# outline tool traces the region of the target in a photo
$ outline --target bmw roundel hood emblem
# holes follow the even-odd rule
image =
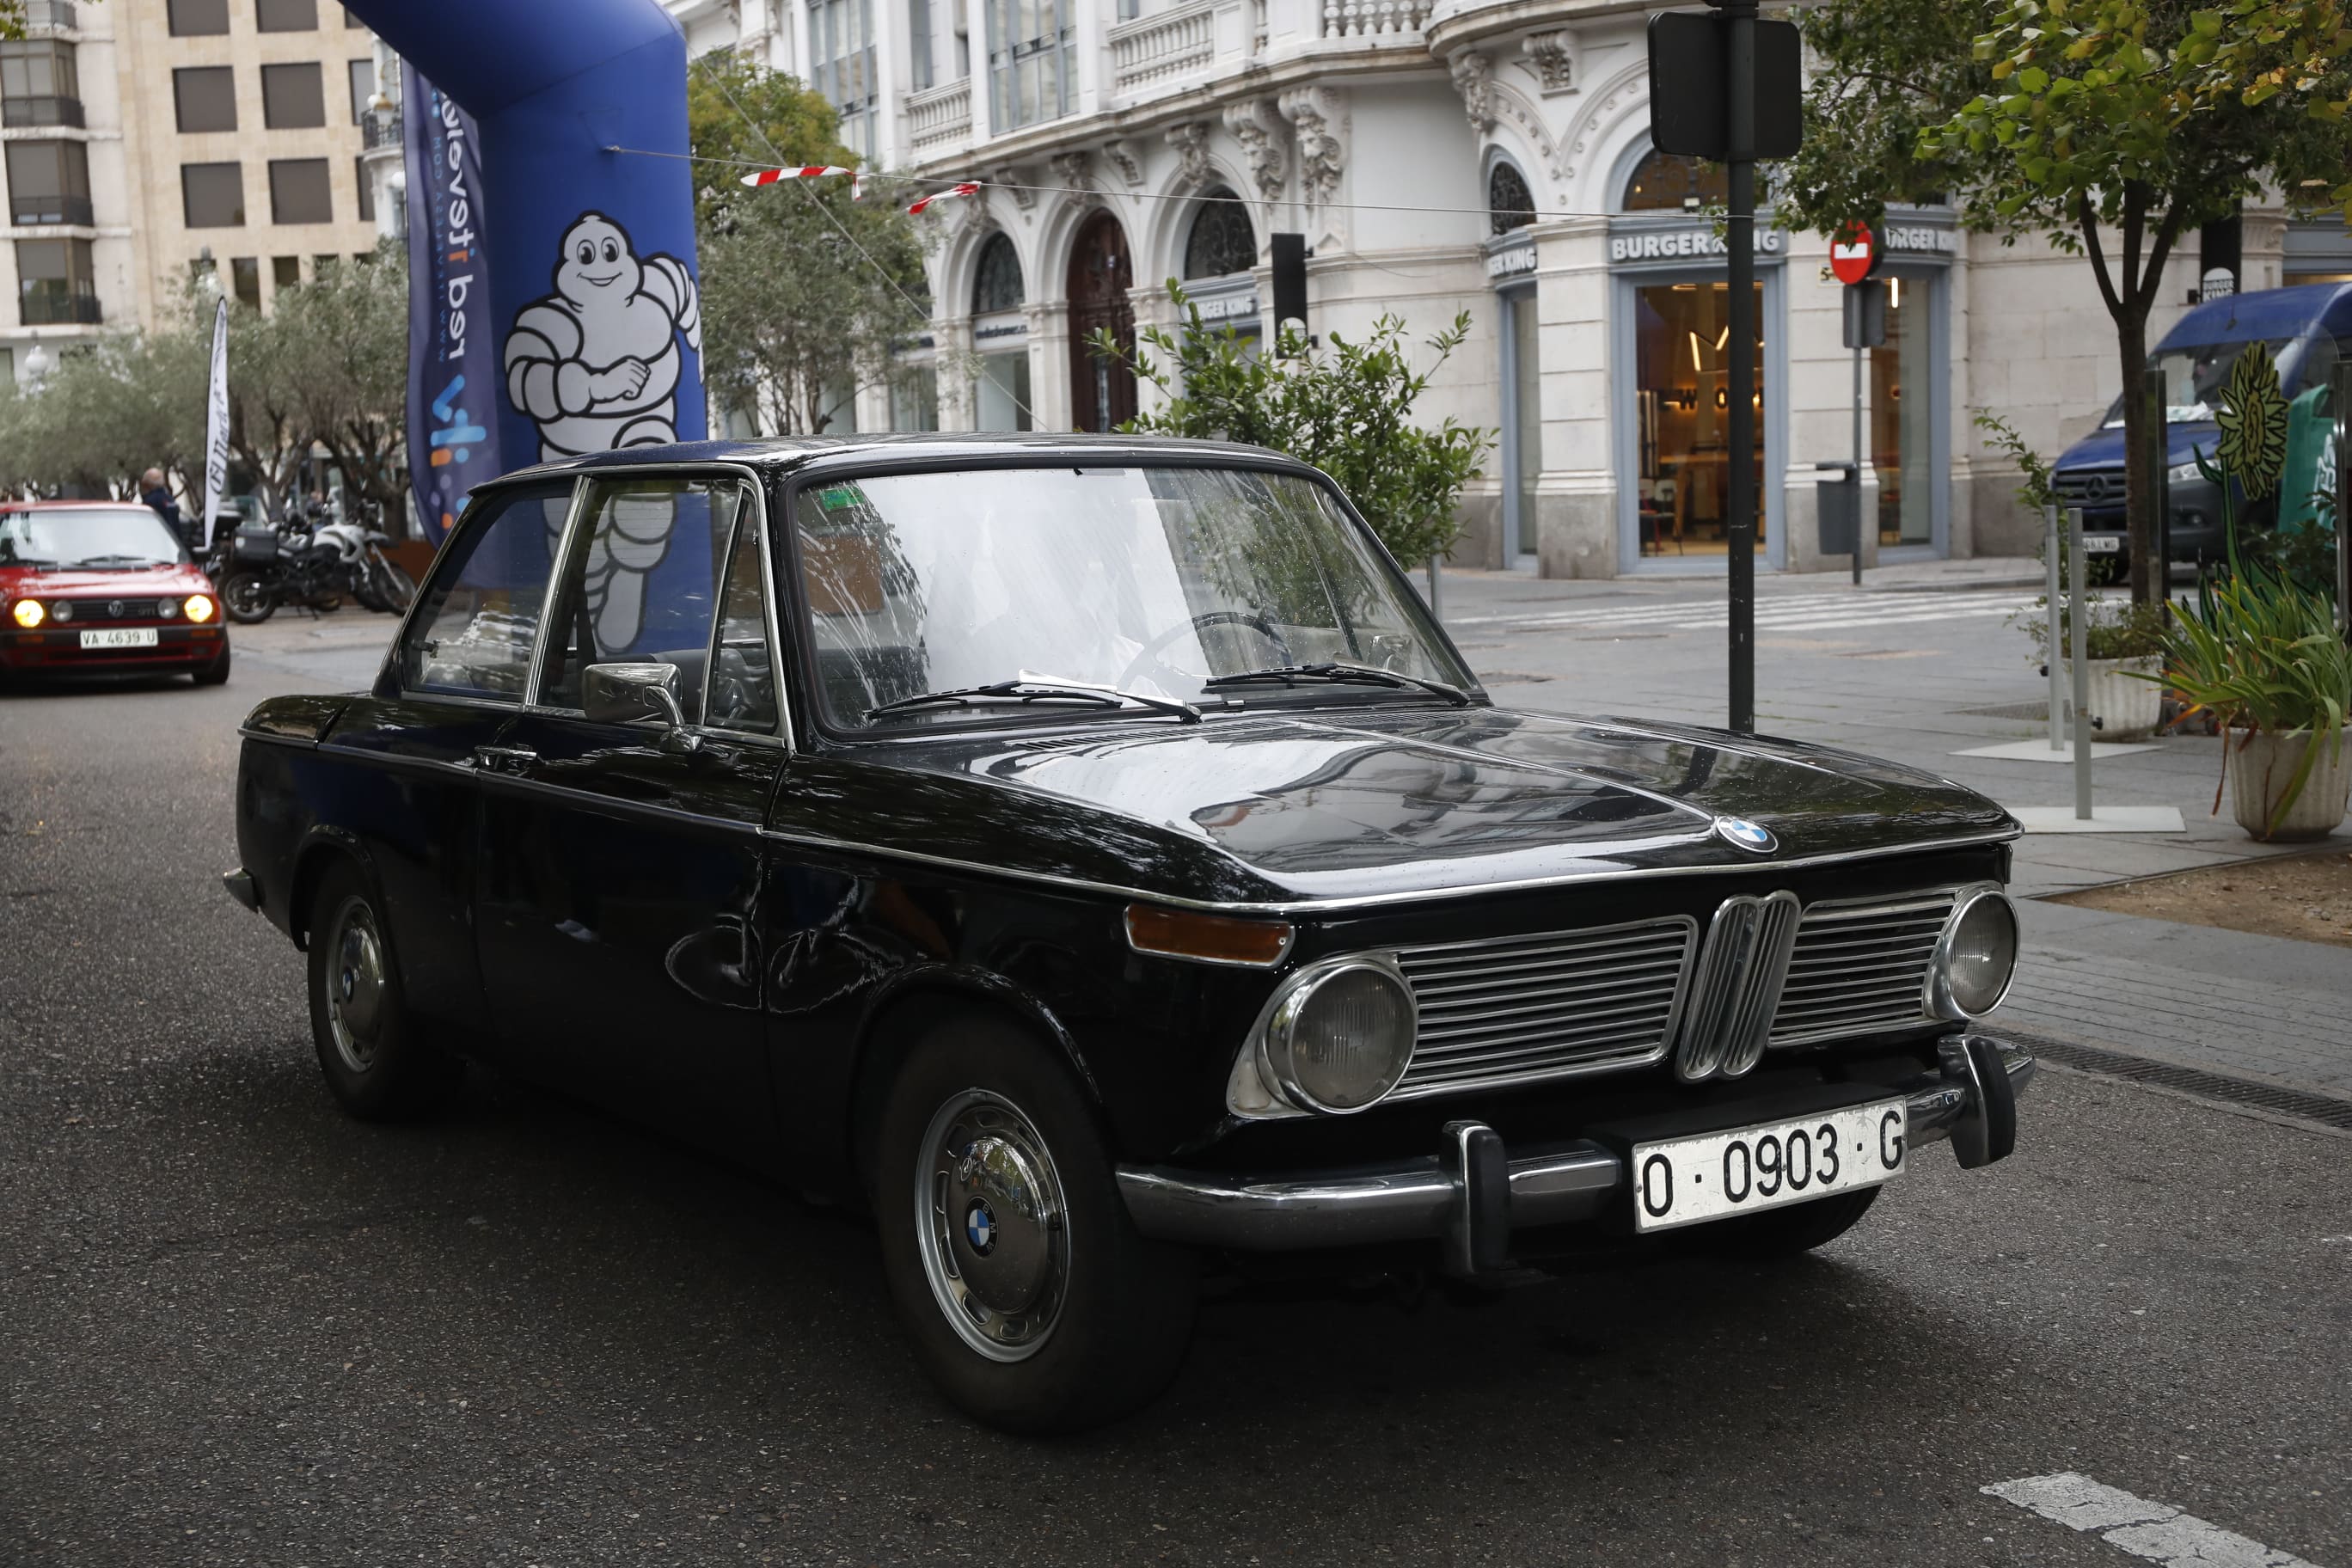
[[[1718,817],[1713,826],[1716,834],[1735,847],[1756,853],[1769,853],[1777,847],[1777,837],[1771,831],[1760,825],[1742,818]]]

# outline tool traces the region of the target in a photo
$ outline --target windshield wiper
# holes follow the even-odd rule
[[[1025,677],[982,685],[925,692],[875,706],[866,711],[866,718],[931,705],[981,706],[993,703],[1020,704],[1041,701],[1080,701],[1113,709],[1129,703],[1172,715],[1189,724],[1202,721],[1202,711],[1191,703],[1077,681]]]
[[[101,568],[112,566],[142,567],[168,565],[174,563],[146,556],[126,553],[110,553],[83,558],[73,563],[73,568]]]
[[[1276,682],[1293,687],[1302,679],[1340,683],[1371,684],[1398,689],[1414,687],[1441,697],[1456,706],[1468,706],[1473,700],[1466,691],[1446,683],[1402,672],[1343,662],[1325,662],[1314,664],[1274,667],[1214,677],[1204,682],[1205,689],[1249,683]]]
[[[0,557],[0,566],[22,567],[39,569],[57,569],[59,564],[58,561],[48,558],[17,556],[11,554]]]

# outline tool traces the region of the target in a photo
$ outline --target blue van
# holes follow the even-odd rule
[[[2328,283],[2265,290],[2216,299],[2192,309],[2166,334],[2148,360],[2166,371],[2168,428],[2168,482],[2171,513],[2170,553],[2176,562],[2218,558],[2225,552],[2219,488],[2200,475],[2193,456],[2201,449],[2210,460],[2220,437],[2212,407],[2239,353],[2252,341],[2266,343],[2278,364],[2284,394],[2290,401],[2313,387],[2329,384],[2339,357],[2352,354],[2352,284]],[[2053,467],[2060,505],[2083,507],[2086,555],[2123,563],[2127,554],[2124,495],[2125,440],[2122,401],[2118,398],[2097,428],[2066,450]],[[2274,501],[2248,504],[2239,498],[2241,529],[2270,527]]]

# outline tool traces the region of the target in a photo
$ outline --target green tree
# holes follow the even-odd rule
[[[387,519],[400,517],[405,503],[404,425],[409,313],[404,253],[399,243],[384,239],[367,261],[322,259],[314,280],[278,294],[269,332],[275,376],[283,383],[303,439],[323,447],[352,489],[377,505]]]
[[[2351,211],[2352,68],[2341,0],[2232,0],[2204,7],[2175,0],[1827,0],[1799,16],[1818,66],[1807,93],[1805,148],[1781,170],[1777,193],[1784,219],[1828,234],[1851,218],[1876,219],[1887,203],[1951,199],[1971,228],[2006,237],[2040,232],[2055,247],[2087,256],[2113,324],[2126,398],[2126,501],[2134,599],[2145,603],[2159,594],[2149,411],[2139,395],[2149,314],[2177,240],[2268,186],[2307,203],[2322,189]]]
[[[921,232],[898,204],[871,194],[856,202],[846,179],[793,181],[751,190],[741,185],[732,166],[824,164],[856,167],[856,157],[838,142],[836,115],[829,103],[794,79],[728,51],[698,56],[688,74],[688,124],[696,156],[730,162],[707,165],[697,194],[706,379],[716,402],[769,434],[822,433],[841,403],[862,388],[907,379],[894,351],[923,328],[929,318]]]
[[[37,390],[26,391],[0,378],[0,493],[78,487],[84,491],[121,496],[135,493],[137,478],[149,467],[162,468],[184,494],[189,473],[201,471],[204,370],[199,353],[179,333],[125,331],[107,333],[89,344],[67,350]]]
[[[1156,326],[1143,328],[1130,353],[1105,331],[1095,335],[1095,352],[1123,362],[1167,395],[1164,407],[1128,422],[1128,431],[1248,443],[1281,451],[1319,468],[1340,485],[1398,561],[1412,565],[1445,553],[1459,534],[1458,502],[1491,439],[1487,432],[1448,417],[1433,431],[1413,424],[1411,415],[1436,369],[1467,336],[1466,311],[1425,344],[1433,357],[1427,369],[1413,370],[1399,317],[1382,316],[1360,342],[1332,331],[1328,351],[1285,334],[1278,353],[1250,353],[1232,330],[1208,330],[1175,279],[1170,293],[1190,323],[1181,339]]]

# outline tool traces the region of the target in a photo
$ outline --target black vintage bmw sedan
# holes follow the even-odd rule
[[[2031,1057],[1971,1028],[2008,988],[2019,929],[2003,890],[2015,825],[1998,806],[1942,779],[1857,755],[1724,732],[1498,710],[1342,494],[1313,469],[1254,448],[1160,440],[964,437],[647,447],[522,471],[475,494],[369,691],[267,701],[244,726],[233,892],[306,950],[316,1050],[333,1095],[363,1118],[425,1111],[474,1058],[605,1103],[875,1215],[892,1292],[922,1364],[973,1415],[1020,1431],[1069,1430],[1137,1407],[1176,1373],[1203,1271],[1439,1269],[1470,1283],[1668,1246],[1758,1258],[1805,1250],[1842,1234],[1935,1141],[1974,1167],[2009,1153]]]

